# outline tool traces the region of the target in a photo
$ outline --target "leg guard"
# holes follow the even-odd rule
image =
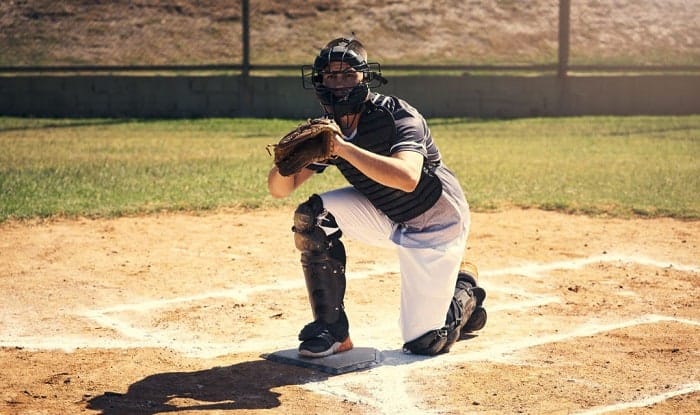
[[[447,314],[445,326],[448,332],[446,344],[440,353],[447,353],[455,342],[460,339],[462,331],[468,320],[477,306],[477,299],[473,291],[473,286],[464,280],[458,279],[453,297]]]
[[[301,260],[309,299],[312,309],[314,321],[306,325],[299,334],[299,354],[308,357],[322,357],[352,349],[353,345],[349,335],[349,323],[343,307],[343,302],[346,285],[345,272],[346,256],[344,247],[340,239],[341,233],[332,215],[323,208],[322,199],[317,195],[313,195],[295,211],[293,228],[296,246],[301,252]],[[328,236],[321,226],[336,230]]]
[[[313,195],[295,211],[294,220],[295,245],[301,252],[301,260],[309,298],[315,321],[327,325],[341,324],[338,330],[347,332],[348,323],[343,310],[343,301],[346,285],[345,272],[346,256],[344,247],[340,239],[341,233],[340,229],[328,236],[320,226],[337,227],[334,219],[323,207],[321,198],[317,195]]]
[[[482,287],[477,287],[476,272],[475,268],[468,271],[460,271],[451,303],[446,317],[445,324],[441,329],[431,331],[416,339],[404,345],[404,350],[415,354],[432,355],[447,353],[455,342],[465,337],[467,333],[481,329],[486,323],[486,313],[482,305],[485,298],[485,292]]]
[[[476,306],[469,316],[461,331],[460,339],[464,339],[472,332],[480,330],[485,326],[487,319],[487,314],[483,305],[486,295],[485,290],[477,285],[477,280],[478,272],[476,268],[473,264],[469,264],[471,267],[464,271],[460,271],[458,275],[458,287],[460,280],[470,285],[472,294],[476,300]]]
[[[432,330],[417,338],[403,345],[403,351],[421,355],[435,355],[442,353],[447,341],[448,332],[444,326],[443,328],[436,330]]]

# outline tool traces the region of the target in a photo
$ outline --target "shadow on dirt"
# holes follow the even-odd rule
[[[290,366],[264,360],[255,360],[224,367],[216,367],[202,371],[161,373],[149,376],[130,385],[126,393],[106,392],[89,400],[87,409],[100,410],[102,415],[142,415],[166,412],[209,410],[269,409],[280,406],[279,393],[271,391],[275,388],[288,385],[296,385],[327,379],[328,375],[307,369]]]
[[[107,392],[88,400],[87,409],[98,410],[103,415],[149,415],[168,412],[218,410],[241,410],[270,409],[280,407],[280,393],[271,391],[279,387],[324,381],[331,375],[315,370],[264,359],[239,363],[232,365],[191,372],[172,372],[155,374],[144,378],[130,385],[126,393]],[[381,366],[397,366],[408,365],[428,359],[440,358],[406,354],[400,349],[381,351]]]

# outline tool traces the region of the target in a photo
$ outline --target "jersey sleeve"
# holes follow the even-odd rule
[[[416,110],[405,103],[400,103],[393,114],[397,130],[397,140],[391,149],[391,154],[401,151],[414,151],[419,153],[426,157],[428,156],[427,141],[430,135],[425,119]]]

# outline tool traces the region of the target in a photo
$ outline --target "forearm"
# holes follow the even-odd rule
[[[400,153],[401,155],[396,157],[379,155],[368,151],[354,145],[348,144],[338,148],[336,154],[350,163],[368,177],[377,182],[389,187],[396,188],[408,192],[413,191],[417,185],[420,177],[422,162],[422,157],[419,153],[408,152]]]
[[[313,172],[307,169],[303,169],[300,172],[290,176],[282,176],[279,172],[277,167],[273,166],[268,175],[268,190],[271,196],[275,198],[283,198],[288,196],[296,190]]]

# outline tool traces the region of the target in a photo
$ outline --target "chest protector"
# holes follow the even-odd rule
[[[392,220],[399,223],[412,219],[430,209],[440,197],[442,192],[442,185],[434,172],[435,166],[428,163],[424,157],[420,180],[415,190],[410,193],[383,185],[369,178],[345,160],[337,159],[336,164],[343,176],[377,208],[387,215]],[[369,104],[362,115],[357,134],[353,141],[355,145],[377,154],[389,156],[391,147],[395,142],[397,132],[393,116],[386,108]]]

